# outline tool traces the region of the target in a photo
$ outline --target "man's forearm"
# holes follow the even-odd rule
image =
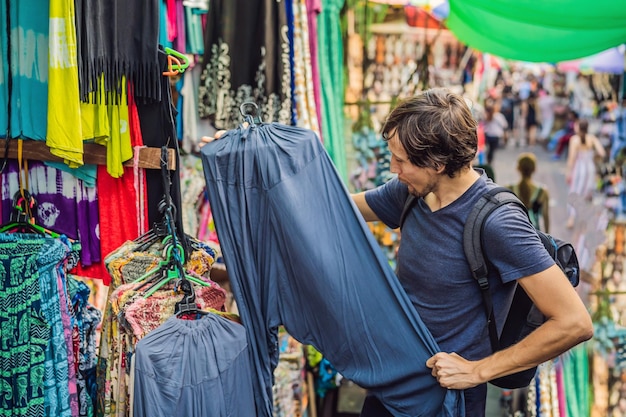
[[[556,357],[562,353],[582,342],[591,338],[592,334],[586,324],[586,320],[582,320],[576,323],[568,323],[573,320],[568,320],[567,326],[563,325],[556,320],[549,320],[517,344],[498,352],[484,359],[478,361],[476,370],[481,380],[487,381],[531,368]]]

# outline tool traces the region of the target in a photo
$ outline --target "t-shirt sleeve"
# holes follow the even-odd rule
[[[542,272],[556,263],[547,251],[525,213],[519,207],[511,205],[504,205],[493,212],[486,221],[483,233],[483,247],[487,260],[498,270],[503,283],[507,283],[521,278]]]
[[[377,216],[384,224],[393,229],[399,227],[399,223],[403,208],[408,195],[408,189],[406,185],[400,182],[396,177],[386,183],[376,188],[366,192],[365,197],[367,203]]]

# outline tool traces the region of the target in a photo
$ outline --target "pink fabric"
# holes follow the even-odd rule
[[[309,35],[309,42],[311,61],[311,65],[313,84],[314,99],[316,108],[317,118],[319,126],[319,132],[320,138],[323,143],[322,130],[321,99],[321,91],[319,70],[318,61],[318,51],[317,18],[322,10],[322,5],[321,0],[306,0],[307,16]]]
[[[133,334],[137,339],[141,339],[151,331],[154,330],[162,324],[170,317],[174,315],[175,305],[183,296],[173,294],[171,290],[160,290],[147,298],[139,297],[132,302],[124,306],[124,314],[126,321],[130,324]],[[226,292],[218,284],[214,283],[209,287],[195,287],[196,301],[201,311],[210,308],[223,312],[226,298]]]
[[[201,209],[201,215],[199,229],[198,234],[198,238],[202,241],[208,241],[213,242],[219,244],[218,236],[216,232],[213,218],[209,202],[205,202]]]
[[[186,53],[186,33],[185,12],[183,4],[183,0],[176,0],[176,16],[177,36],[174,44],[176,50],[182,53]]]
[[[556,378],[557,390],[559,409],[559,417],[567,417],[567,409],[565,389],[564,385],[563,372],[563,368],[562,361],[559,360],[556,364]]]
[[[176,22],[176,7],[175,0],[166,0],[167,16],[167,39],[172,43],[176,38],[178,36]]]

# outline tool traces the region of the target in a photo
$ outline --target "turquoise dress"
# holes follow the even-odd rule
[[[318,53],[322,103],[322,135],[325,147],[338,171],[341,178],[347,185],[347,162],[345,146],[344,115],[343,44],[340,25],[340,12],[346,0],[324,0],[321,12],[318,17]]]

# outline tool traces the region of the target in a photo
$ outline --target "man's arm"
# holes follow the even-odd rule
[[[365,196],[365,191],[360,193],[354,194],[351,195],[354,202],[361,213],[366,222],[379,221],[378,217],[370,207],[366,201]]]
[[[558,266],[554,265],[545,271],[520,279],[519,283],[542,313],[547,317],[546,322],[518,343],[479,361],[469,361],[454,353],[438,353],[427,361],[427,366],[433,369],[432,373],[443,387],[455,389],[466,389],[486,382],[493,379],[531,368],[555,357],[582,342],[591,338],[593,334],[593,325],[589,314],[581,299]]]

